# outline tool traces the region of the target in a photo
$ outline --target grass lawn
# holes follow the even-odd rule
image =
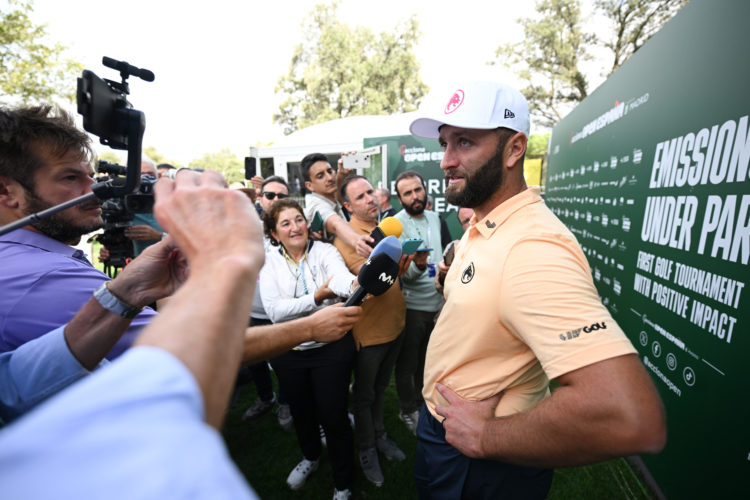
[[[241,387],[239,400],[228,414],[223,433],[232,457],[251,485],[262,499],[330,499],[333,492],[331,469],[324,449],[319,469],[312,474],[303,488],[295,492],[290,490],[285,483],[286,477],[302,457],[293,430],[285,432],[278,425],[273,411],[252,422],[242,422],[241,417],[245,410],[256,399],[255,387],[252,383]],[[649,499],[653,498],[623,458],[595,465],[556,470],[552,487],[548,499]],[[417,440],[397,417],[398,411],[395,389],[392,382],[386,393],[386,428],[389,435],[408,456],[405,462],[389,462],[381,457],[380,462],[386,481],[379,489],[365,479],[357,459],[353,487],[353,499],[417,499],[412,474]]]

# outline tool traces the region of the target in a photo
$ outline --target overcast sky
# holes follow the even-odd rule
[[[69,46],[69,55],[103,78],[115,79],[117,73],[100,65],[103,54],[151,70],[157,75],[154,83],[146,83],[131,77],[131,101],[135,108],[145,112],[147,121],[144,146],[154,146],[167,157],[186,163],[195,158],[228,147],[240,156],[245,156],[249,146],[273,141],[282,135],[281,128],[272,123],[272,114],[277,111],[280,100],[274,93],[276,82],[288,69],[294,46],[301,41],[301,23],[317,2],[298,0],[277,0],[270,2],[215,0],[209,2],[153,0],[112,1],[108,0],[35,0],[34,22],[45,23],[53,41]],[[515,20],[533,14],[533,1],[479,0],[448,1],[438,0],[381,0],[377,2],[343,0],[339,9],[341,20],[350,25],[366,26],[376,31],[393,30],[399,22],[416,13],[423,35],[416,49],[422,78],[432,91],[451,91],[457,81],[475,77],[493,77],[507,81],[510,77],[504,68],[486,66],[500,44],[519,40],[522,32]]]

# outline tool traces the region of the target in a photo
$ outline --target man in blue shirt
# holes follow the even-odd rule
[[[403,224],[403,231],[400,237],[402,241],[411,238],[422,239],[421,247],[426,251],[417,251],[413,261],[406,273],[402,276],[404,296],[406,303],[406,318],[401,347],[395,366],[395,381],[400,407],[399,417],[411,431],[415,433],[422,401],[422,391],[425,353],[435,321],[435,317],[443,302],[442,296],[437,290],[434,279],[442,254],[440,219],[436,213],[426,209],[426,185],[421,175],[415,171],[410,170],[400,173],[395,181],[395,191],[403,208],[395,216]]]
[[[9,351],[68,322],[89,299],[92,292],[110,279],[91,265],[81,251],[74,248],[82,236],[103,226],[101,201],[95,199],[68,209],[29,225],[0,236],[0,328],[0,352]],[[35,107],[0,110],[0,226],[91,192],[94,172],[89,161],[92,156],[89,137],[75,127],[71,116],[48,105]],[[138,314],[127,331],[108,354],[108,359],[115,358],[131,345],[138,331],[153,318],[156,312],[147,308]],[[149,303],[130,303],[138,307]]]

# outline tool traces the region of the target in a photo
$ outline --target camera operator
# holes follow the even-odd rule
[[[9,351],[66,323],[90,298],[93,291],[110,280],[105,275],[93,267],[81,251],[71,247],[83,236],[103,226],[101,201],[94,199],[0,236],[0,332],[0,352]],[[62,110],[47,105],[0,110],[0,226],[91,192],[94,172],[89,161],[92,156],[89,136],[76,128],[72,117]],[[128,330],[106,356],[110,359],[116,357],[131,345],[138,331],[151,320],[155,312],[133,297],[119,296],[120,302],[128,303],[121,314],[134,318]],[[144,275],[139,278],[145,283],[148,277]]]

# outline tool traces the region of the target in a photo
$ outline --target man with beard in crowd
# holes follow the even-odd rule
[[[420,409],[422,405],[422,387],[425,353],[436,315],[443,302],[442,295],[437,291],[434,279],[438,263],[441,259],[442,254],[440,218],[436,213],[425,209],[427,196],[424,180],[417,172],[410,170],[400,173],[395,182],[396,194],[403,208],[394,216],[404,225],[400,240],[417,238],[422,240],[421,248],[426,250],[416,252],[413,262],[402,276],[403,287],[406,304],[406,317],[401,348],[395,365],[395,378],[400,410],[399,417],[414,434]]]
[[[454,205],[474,208],[471,226],[459,243],[445,281],[446,302],[431,338],[426,358],[423,407],[419,419],[415,476],[420,497],[436,499],[471,498],[545,498],[552,481],[551,467],[573,466],[639,453],[661,451],[666,439],[665,417],[661,401],[633,346],[602,304],[591,279],[590,268],[574,236],[544,204],[537,187],[526,187],[522,171],[529,130],[528,102],[517,90],[495,82],[471,82],[454,92],[444,109],[436,109],[411,123],[410,131],[416,136],[438,139],[445,152],[441,163],[448,185],[445,198]],[[551,396],[548,388],[550,379],[557,379],[559,386]]]
[[[94,199],[0,236],[0,331],[0,352],[9,351],[66,323],[90,298],[92,292],[109,281],[105,275],[93,267],[81,250],[73,248],[83,236],[103,226],[101,200]],[[88,135],[76,128],[70,115],[51,106],[34,107],[0,110],[0,226],[91,192],[94,171],[89,160],[92,156]],[[151,320],[155,313],[152,309],[132,307],[121,314],[133,318],[128,330],[106,356],[111,360],[131,345],[138,331]]]

